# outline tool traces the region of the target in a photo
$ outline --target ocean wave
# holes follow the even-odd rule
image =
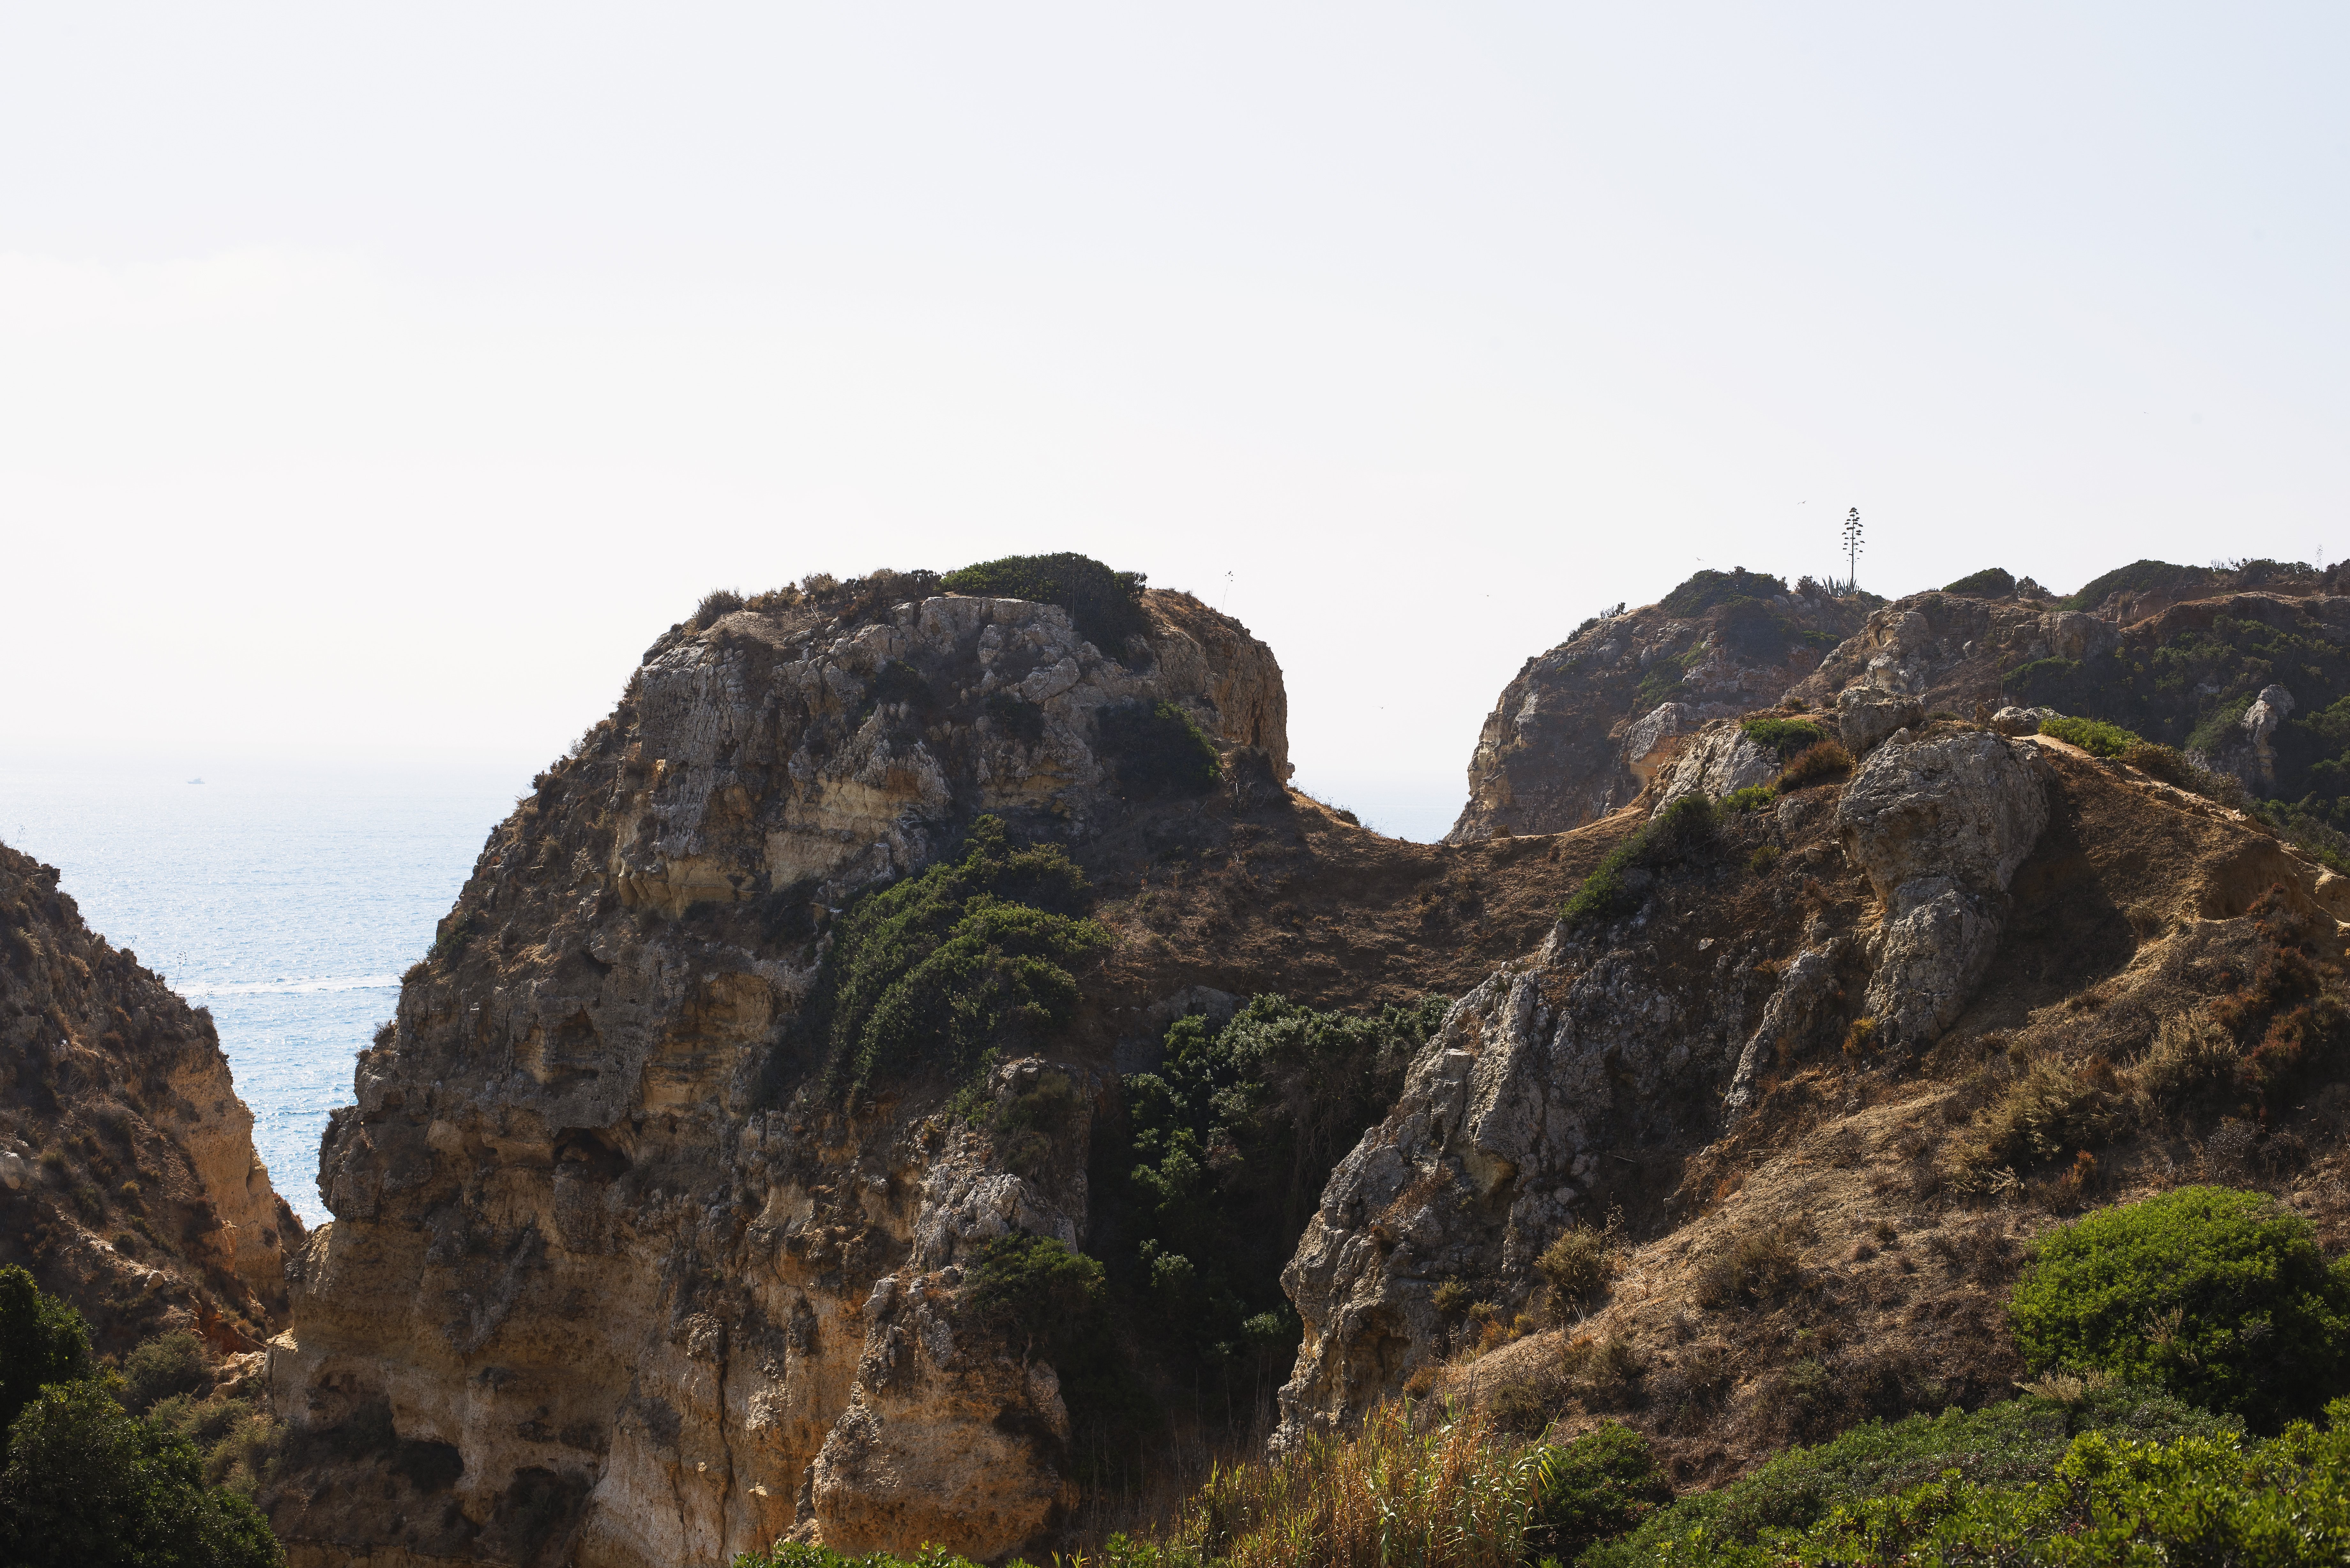
[[[380,976],[310,980],[280,980],[265,981],[173,987],[182,997],[193,1002],[216,997],[276,994],[291,994],[397,989],[400,982],[397,976]]]

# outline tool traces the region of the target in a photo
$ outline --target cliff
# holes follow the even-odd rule
[[[209,1014],[191,1008],[134,957],[88,930],[53,868],[0,845],[0,1262],[29,1268],[43,1289],[75,1304],[90,1324],[99,1350],[115,1354],[154,1334],[189,1327],[222,1355],[255,1352],[286,1317],[285,1257],[303,1243],[302,1224],[274,1189],[253,1146],[251,1114],[238,1097]]]
[[[1376,838],[1288,792],[1280,670],[1262,643],[1183,594],[1141,595],[1149,629],[1109,656],[1053,604],[933,593],[891,601],[909,577],[718,604],[656,642],[619,704],[493,835],[427,961],[407,975],[395,1019],[358,1063],[356,1106],[338,1113],[322,1148],[320,1188],[332,1214],[292,1264],[293,1324],[271,1345],[273,1397],[299,1439],[265,1501],[296,1562],[662,1563],[717,1560],[789,1533],[852,1552],[936,1540],[988,1557],[1050,1533],[1076,1501],[1070,1412],[1055,1367],[969,1309],[975,1262],[1011,1233],[1082,1243],[1100,1226],[1087,1147],[1115,1110],[1117,1072],[1153,1060],[1170,1017],[1274,986],[1310,1002],[1412,1001],[1428,986],[1462,985],[1540,931],[1575,867],[1507,846],[1466,856]],[[1051,1027],[1013,1021],[976,1069],[907,1061],[857,1079],[821,1031],[854,1002],[837,947],[885,887],[928,898],[928,872],[1013,877],[1070,857],[1109,944],[1075,961],[1073,993]],[[1162,704],[1187,714],[1222,758],[1212,784],[1199,776]],[[1035,1104],[1059,1108],[1043,1157],[1007,1130]],[[1004,825],[1001,841],[966,836],[984,815]]]
[[[1741,570],[1700,572],[1657,604],[1595,618],[1551,650],[1530,659],[1506,687],[1484,724],[1468,769],[1470,797],[1446,842],[1461,845],[1501,835],[1558,833],[1600,818],[1637,797],[1687,737],[1712,720],[1770,705],[1863,624],[1868,601],[1833,596],[1806,578],[1791,591],[1781,579]]]

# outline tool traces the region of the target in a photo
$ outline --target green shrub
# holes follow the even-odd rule
[[[1736,790],[1723,798],[1722,805],[1725,810],[1745,812],[1760,811],[1773,805],[1777,797],[1776,791],[1768,785],[1752,785]]]
[[[859,899],[840,922],[812,1012],[823,1021],[829,1073],[851,1089],[864,1087],[879,1073],[926,1065],[961,1074],[1000,1044],[1045,1037],[1066,1023],[1077,1005],[1077,986],[1070,968],[1110,945],[1107,930],[1078,914],[1089,892],[1083,874],[1057,846],[1012,847],[999,818],[983,815],[973,825],[961,857]]]
[[[1687,794],[1612,848],[1562,907],[1561,919],[1570,926],[1596,925],[1630,914],[1639,907],[1643,896],[1631,874],[1681,863],[1707,851],[1718,841],[1719,819],[1711,800],[1701,794]]]
[[[1773,870],[1783,857],[1784,851],[1779,845],[1765,844],[1757,847],[1748,858],[1747,868],[1753,875],[1766,875]]]
[[[1788,587],[1782,577],[1747,572],[1742,566],[1727,573],[1702,568],[1666,595],[1659,606],[1669,615],[1681,618],[1693,618],[1716,606],[1735,598],[1774,598],[1786,595]]]
[[[1540,1489],[1523,1542],[1527,1554],[1571,1563],[1589,1547],[1634,1529],[1672,1497],[1671,1487],[1641,1433],[1610,1420],[1566,1443],[1546,1450]]]
[[[51,1385],[26,1407],[10,1430],[7,1467],[0,1475],[0,1559],[17,1568],[82,1568],[112,1563],[202,1564],[203,1568],[277,1568],[284,1556],[262,1515],[242,1496],[204,1486],[201,1457],[188,1438],[127,1414],[99,1384],[85,1381]]]
[[[2118,726],[2098,720],[2060,715],[2042,720],[2039,732],[2074,745],[2100,758],[2123,758],[2132,748],[2145,745],[2142,737]]]
[[[1143,799],[1203,794],[1222,778],[1222,765],[1216,746],[1185,711],[1174,703],[1137,701],[1103,709],[1097,719],[1102,750],[1115,763],[1122,784],[1130,794]]]
[[[1839,742],[1824,740],[1799,753],[1786,763],[1773,787],[1783,793],[1848,775],[1854,767],[1853,757]]]
[[[46,1386],[89,1377],[94,1366],[87,1329],[77,1310],[40,1292],[30,1273],[20,1266],[0,1268],[0,1435]]]
[[[1191,1294],[1173,1301],[1154,1290],[1162,1342],[1189,1355],[1223,1345],[1252,1345],[1243,1324],[1269,1312],[1292,1322],[1280,1281],[1331,1168],[1394,1102],[1409,1063],[1440,1025],[1449,1004],[1440,995],[1366,1016],[1310,1009],[1271,994],[1255,997],[1219,1030],[1197,1014],[1179,1020],[1169,1029],[1159,1067],[1122,1079],[1126,1142],[1106,1135],[1100,1147],[1113,1180],[1122,1177],[1135,1250],[1121,1272],[1139,1281],[1170,1255],[1197,1266]],[[1266,1348],[1266,1371],[1295,1357],[1295,1338]]]
[[[1148,579],[1145,574],[1116,571],[1079,553],[1061,553],[1043,556],[1014,556],[969,566],[943,576],[939,584],[949,592],[971,596],[1018,598],[1072,609],[1077,631],[1106,655],[1124,659],[1128,638],[1148,634],[1149,621],[1141,601]]]
[[[1729,1486],[1682,1498],[1644,1521],[1634,1532],[1586,1556],[1580,1568],[1633,1568],[1657,1563],[1742,1563],[1757,1541],[1807,1529],[1843,1508],[1904,1492],[1953,1471],[1970,1484],[2002,1487],[2026,1485],[2049,1476],[2078,1433],[2095,1430],[2139,1440],[2222,1439],[2233,1434],[2219,1418],[2152,1391],[2108,1384],[2067,1404],[2039,1397],[2016,1398],[1970,1412],[1951,1410],[1890,1422],[1867,1422],[1818,1446],[1791,1448]]]
[[[213,1378],[202,1354],[201,1342],[190,1331],[181,1330],[150,1338],[134,1348],[124,1360],[125,1400],[133,1412],[143,1412],[158,1401],[172,1396],[189,1394],[210,1384]]]
[[[1962,577],[1946,586],[1943,592],[1981,597],[2004,597],[2014,594],[2017,580],[2004,568],[1989,567]]]
[[[1026,1342],[1032,1353],[1054,1359],[1093,1329],[1104,1300],[1104,1274],[1101,1262],[1048,1237],[1013,1232],[990,1241],[983,1251],[962,1296],[961,1306],[972,1321]]]
[[[2167,1386],[2192,1402],[2232,1412],[2262,1428],[2316,1411],[2344,1388],[2350,1367],[2350,1265],[2328,1266],[2309,1222],[2259,1193],[2212,1187],[2192,1187],[2092,1214],[2042,1239],[2016,1287],[2009,1313],[2019,1347],[2031,1368],[2100,1368],[2134,1382]]]
[[[1767,716],[1746,720],[1741,727],[1743,733],[1759,746],[1773,753],[1783,763],[1794,754],[1829,738],[1817,723],[1810,720]]]

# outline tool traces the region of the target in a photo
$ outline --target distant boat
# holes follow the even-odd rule
[[[203,784],[205,781],[200,777],[196,777],[185,782],[191,784]]]

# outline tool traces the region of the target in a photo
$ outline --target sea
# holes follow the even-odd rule
[[[308,1223],[328,1219],[316,1185],[319,1141],[330,1108],[351,1103],[355,1057],[396,1007],[400,973],[425,953],[494,826],[510,813],[526,780],[483,770],[188,771],[123,766],[25,769],[0,764],[0,840],[56,867],[88,926],[163,978],[188,1002],[210,1009],[240,1094],[254,1113],[255,1146],[277,1189]]]

